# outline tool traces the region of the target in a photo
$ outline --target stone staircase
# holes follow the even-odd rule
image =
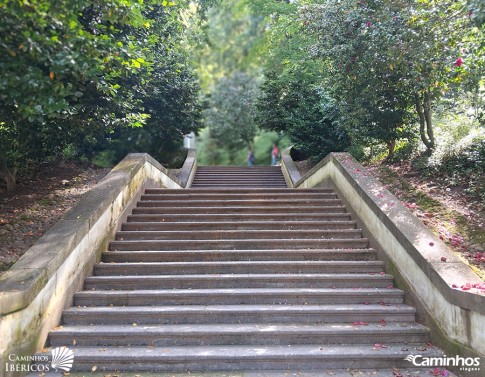
[[[415,322],[415,309],[403,303],[403,292],[393,287],[393,277],[383,271],[384,266],[335,193],[328,189],[284,189],[280,180],[275,178],[264,188],[247,188],[263,186],[266,168],[199,168],[192,190],[147,189],[94,270],[94,274],[85,280],[85,290],[74,295],[74,306],[64,311],[61,325],[49,334],[49,347],[68,346],[75,354],[73,370],[122,371],[196,372],[205,371],[265,371],[272,370],[317,372],[322,370],[408,368],[413,365],[403,359],[410,354],[439,355],[440,351],[429,345],[429,329]],[[224,188],[226,180],[239,188]],[[277,177],[277,168],[270,168],[271,176]]]
[[[248,167],[226,166],[198,166],[191,188],[198,188],[214,187],[223,188],[232,187],[239,188],[286,188],[287,186],[280,167],[278,166],[258,166]]]

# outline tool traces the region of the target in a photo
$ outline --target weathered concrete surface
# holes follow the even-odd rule
[[[460,286],[467,283],[482,283],[481,279],[450,250],[445,245],[387,190],[375,179],[354,159],[348,153],[332,153],[292,185],[297,188],[307,188],[321,186],[331,182],[338,190],[377,243],[376,248],[383,249],[407,285],[412,291],[412,296],[422,306],[437,325],[449,344],[442,346],[448,349],[466,353],[470,352],[485,356],[485,296],[476,292],[453,289],[453,285]],[[442,262],[442,257],[446,257],[446,262]]]
[[[0,332],[2,339],[0,346],[1,361],[0,376],[5,375],[4,363],[9,354],[24,355],[30,356],[43,347],[48,331],[59,323],[62,310],[71,303],[73,294],[81,288],[84,278],[91,273],[93,266],[111,238],[118,222],[125,210],[144,187],[148,185],[169,188],[182,188],[182,186],[168,175],[167,170],[147,154],[130,154],[122,161],[90,191],[83,196],[78,204],[72,209],[37,242],[28,251],[16,264],[0,278]],[[188,165],[192,171],[195,161]]]
[[[179,178],[178,183],[181,187],[186,188],[190,187],[194,177],[197,167],[196,154],[196,150],[190,149],[188,152],[187,157],[181,169]]]
[[[293,161],[290,155],[291,147],[290,147],[282,151],[281,156],[282,161],[281,166],[284,177],[288,187],[291,188],[295,187],[294,185],[301,179],[301,175]]]

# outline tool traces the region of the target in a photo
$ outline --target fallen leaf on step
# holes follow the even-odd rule
[[[95,372],[97,370],[97,366],[93,366],[91,369],[92,372]]]
[[[76,344],[76,340],[74,338],[73,342],[72,342],[75,347]]]
[[[375,343],[373,349],[378,350],[376,349],[380,349],[382,348],[382,344],[378,343]]]

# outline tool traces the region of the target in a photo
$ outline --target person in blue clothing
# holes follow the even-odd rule
[[[254,154],[251,148],[248,149],[247,161],[247,165],[250,166],[254,166],[255,159]]]

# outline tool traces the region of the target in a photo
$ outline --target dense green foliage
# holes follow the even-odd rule
[[[181,142],[182,136],[196,127],[199,109],[197,102],[198,89],[183,42],[184,27],[179,16],[180,12],[171,1],[118,0],[100,1],[80,0],[76,1],[66,0],[12,1],[8,0],[0,4],[0,171],[11,190],[15,187],[15,168],[25,166],[29,161],[36,162],[59,157],[64,153],[91,158],[96,152],[111,147],[113,141],[119,151],[137,149],[168,157],[176,144]],[[144,127],[143,131],[131,131],[127,128]],[[123,137],[128,143],[122,143]]]
[[[199,136],[202,160],[212,164],[243,163],[248,147],[253,147],[259,163],[267,163],[271,145],[287,138],[307,157],[319,159],[331,151],[350,150],[360,158],[374,157],[384,151],[387,159],[406,158],[425,152],[430,169],[450,160],[458,168],[480,157],[485,136],[485,4],[479,0],[312,0],[286,1],[244,0],[155,1],[129,0],[44,0],[16,1],[6,0],[0,5],[0,173],[12,189],[15,183],[15,168],[62,156],[112,162],[133,151],[147,152],[166,164],[176,160],[183,135],[204,126]]]

